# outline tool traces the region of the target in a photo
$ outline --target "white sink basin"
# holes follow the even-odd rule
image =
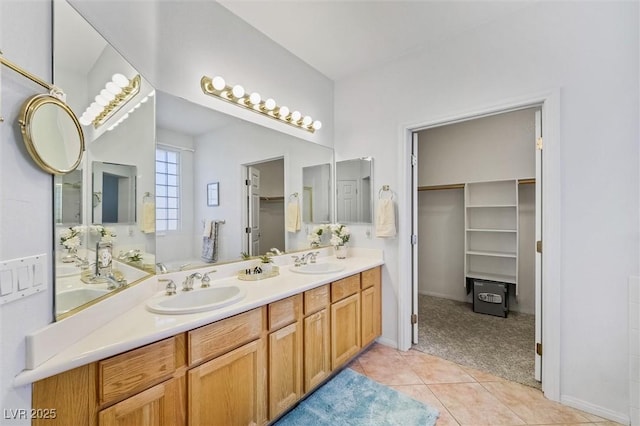
[[[109,292],[110,291],[105,289],[83,288],[78,288],[60,292],[56,294],[56,313],[61,314],[97,298]]]
[[[183,314],[203,312],[221,308],[235,303],[243,299],[246,295],[245,291],[236,286],[224,286],[220,287],[212,287],[204,289],[197,289],[186,292],[178,290],[178,294],[169,296],[164,295],[155,297],[148,301],[146,306],[149,311],[160,314]]]
[[[297,266],[291,266],[289,269],[294,272],[304,274],[321,274],[334,273],[339,272],[345,269],[345,266],[339,263],[329,262],[325,262],[323,263],[310,263],[296,267]]]
[[[55,273],[57,277],[65,277],[80,274],[81,270],[81,269],[74,264],[56,264],[55,267]]]

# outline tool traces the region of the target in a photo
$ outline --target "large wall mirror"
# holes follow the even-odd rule
[[[373,220],[373,200],[374,200],[372,179],[373,175],[373,160],[371,157],[361,158],[336,162],[336,189],[337,221],[341,223],[355,224],[360,223],[367,224],[371,224]]]
[[[153,87],[142,76],[139,94],[102,126],[85,126],[87,151],[79,169],[72,174],[55,177],[54,217],[57,240],[55,278],[57,318],[64,317],[109,295],[114,283],[88,279],[94,269],[96,243],[107,240],[112,242],[116,278],[131,284],[153,273],[181,270],[240,260],[243,253],[257,255],[276,249],[289,252],[309,248],[308,235],[315,223],[332,222],[331,181],[326,181],[334,162],[333,149],[313,143],[226,115]],[[54,0],[54,82],[65,88],[69,105],[79,117],[115,72],[130,77],[137,74],[134,57],[128,64],[65,0]],[[291,231],[286,225],[293,205],[304,219]],[[215,253],[203,250],[206,239],[215,240]],[[216,186],[216,203],[211,202],[211,183]],[[304,209],[311,204],[314,210],[313,214]]]
[[[86,148],[80,167],[71,173],[54,177],[54,218],[56,243],[55,264],[55,315],[61,317],[118,289],[123,288],[155,272],[155,235],[144,230],[141,225],[143,201],[143,193],[155,191],[155,115],[154,88],[141,77],[137,93],[113,110],[113,114],[97,126],[82,119]],[[67,103],[77,116],[81,117],[88,108],[106,107],[115,96],[106,92],[106,86],[117,73],[129,79],[138,75],[136,69],[119,55],[66,1],[56,0],[54,4],[54,84],[65,88]],[[109,241],[112,246],[113,266],[110,278],[96,276],[96,244],[101,241]]]
[[[158,159],[172,158],[170,162],[158,161],[157,194],[169,194],[171,187],[164,188],[162,172],[171,168],[171,161],[177,162],[173,168],[179,175],[170,177],[179,184],[174,193],[178,198],[158,199],[158,221],[167,219],[157,231],[157,261],[169,270],[201,267],[212,260],[203,255],[205,232],[215,240],[217,252],[215,258],[217,263],[240,260],[243,252],[256,257],[276,247],[280,251],[293,251],[308,248],[307,234],[314,223],[327,223],[330,218],[330,183],[327,172],[317,178],[317,195],[314,199],[317,220],[306,222],[293,232],[287,230],[291,203],[302,212],[308,195],[304,192],[306,171],[318,167],[327,171],[333,161],[333,149],[297,138],[215,111],[158,90],[157,101],[157,139]],[[212,183],[216,184],[217,203],[209,203],[209,188]]]

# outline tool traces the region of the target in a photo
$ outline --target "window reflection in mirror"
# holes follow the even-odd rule
[[[337,221],[340,223],[361,223],[372,224],[372,219],[373,185],[372,181],[373,171],[373,161],[371,157],[336,162],[336,189]]]

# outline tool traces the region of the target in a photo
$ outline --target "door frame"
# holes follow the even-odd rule
[[[400,177],[399,200],[399,257],[398,312],[398,349],[408,350],[412,343],[412,325],[410,320],[413,312],[412,299],[413,290],[411,244],[413,198],[418,195],[411,188],[412,177],[411,158],[413,133],[425,128],[454,123],[515,110],[540,106],[544,125],[544,146],[542,152],[543,164],[542,177],[545,187],[542,197],[542,217],[543,222],[542,239],[544,246],[542,257],[542,308],[544,312],[542,319],[542,334],[544,338],[544,361],[542,365],[542,390],[547,398],[556,401],[560,401],[561,299],[562,266],[561,255],[561,175],[560,152],[560,89],[555,89],[517,98],[507,99],[488,105],[475,107],[469,110],[432,118],[419,122],[400,125],[399,139],[402,145],[399,168]]]

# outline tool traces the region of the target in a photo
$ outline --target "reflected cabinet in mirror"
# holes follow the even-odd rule
[[[86,137],[86,151],[78,173],[56,179],[54,214],[57,243],[55,268],[56,316],[61,318],[155,272],[175,271],[240,260],[243,255],[256,256],[270,251],[279,252],[301,250],[309,247],[307,235],[317,223],[332,222],[332,190],[329,176],[334,160],[332,148],[316,144],[221,113],[165,92],[158,86],[158,93],[135,68],[136,58],[129,58],[133,65],[126,61],[65,0],[54,0],[54,81],[67,90],[67,102],[81,119]],[[113,106],[110,90],[128,91],[127,82],[135,81],[135,89],[123,105]],[[96,265],[103,255],[112,258],[112,270],[98,271]],[[217,183],[216,197],[211,194],[211,183]],[[92,116],[97,108],[103,108],[97,117]]]
[[[57,317],[66,315],[116,290],[124,288],[155,272],[155,236],[153,232],[144,232],[140,222],[143,202],[142,193],[155,191],[154,155],[155,145],[155,114],[154,89],[143,77],[138,81],[137,92],[131,96],[123,96],[127,82],[121,81],[123,75],[127,79],[136,77],[139,72],[123,58],[65,1],[55,0],[54,5],[54,84],[65,88],[67,104],[80,119],[85,137],[86,151],[78,169],[66,175],[54,177],[54,219],[57,244],[55,256],[55,313]],[[108,271],[99,272],[97,247],[100,242],[105,243],[113,260]],[[117,106],[115,100],[121,98],[125,100]],[[101,119],[91,119],[99,112]]]
[[[373,219],[373,159],[370,157],[336,162],[336,188],[337,222],[342,223],[354,224],[358,223],[371,224]]]

